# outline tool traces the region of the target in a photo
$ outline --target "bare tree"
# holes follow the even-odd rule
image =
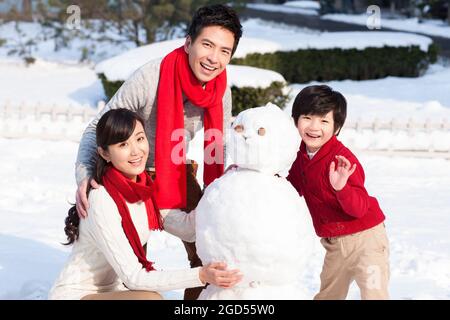
[[[32,21],[32,1],[30,0],[22,0],[22,11],[23,19],[27,21]]]

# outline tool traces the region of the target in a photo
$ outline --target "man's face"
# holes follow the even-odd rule
[[[203,28],[193,43],[192,39],[188,36],[186,40],[184,47],[189,56],[189,64],[196,78],[203,84],[213,79],[223,71],[231,59],[233,46],[234,46],[234,34],[229,30],[219,26],[209,26]]]

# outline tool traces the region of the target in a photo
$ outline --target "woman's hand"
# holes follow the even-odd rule
[[[330,170],[329,175],[330,183],[334,189],[334,190],[339,191],[343,189],[346,184],[349,177],[353,174],[356,169],[356,163],[352,165],[349,160],[342,156],[335,156],[338,161],[337,167],[336,169],[334,160],[330,165]]]
[[[232,287],[242,280],[242,275],[237,269],[233,270],[226,270],[227,266],[225,262],[214,262],[204,266],[200,270],[200,279],[204,284],[209,283],[222,288],[230,288]]]

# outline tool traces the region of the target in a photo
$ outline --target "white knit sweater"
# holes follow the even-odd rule
[[[137,290],[162,291],[201,286],[203,285],[199,278],[199,268],[179,270],[155,271],[147,272],[139,262],[123,230],[121,223],[121,217],[114,201],[103,186],[90,192],[88,216],[80,221],[78,240],[74,243],[72,252],[66,264],[49,293],[49,299],[79,299],[89,294],[122,290]],[[178,210],[173,210],[169,215],[171,221],[164,221],[164,227],[169,222],[169,231],[185,240],[195,240],[194,225],[194,212],[187,214]],[[139,202],[134,204],[127,203],[132,219],[142,243],[146,243],[149,236],[148,221],[144,202]]]

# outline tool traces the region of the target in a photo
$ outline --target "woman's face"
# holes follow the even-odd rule
[[[103,150],[102,148],[98,148],[99,153],[107,162],[111,162],[114,167],[127,177],[135,181],[137,176],[142,173],[145,169],[146,164],[149,152],[149,144],[143,127],[140,121],[136,121],[136,126],[131,136],[126,140],[113,145],[108,146],[107,150]]]

